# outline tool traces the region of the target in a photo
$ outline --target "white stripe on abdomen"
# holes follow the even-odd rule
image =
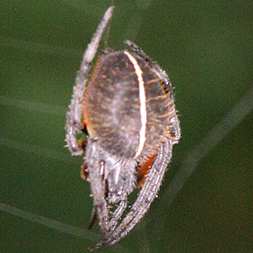
[[[139,156],[143,149],[145,143],[146,137],[146,130],[147,118],[146,103],[146,99],[144,83],[143,79],[142,74],[143,73],[137,61],[136,60],[129,52],[125,51],[124,52],[127,56],[132,64],[133,64],[138,81],[139,89],[140,108],[141,126],[139,134],[139,143],[135,156],[136,159]]]

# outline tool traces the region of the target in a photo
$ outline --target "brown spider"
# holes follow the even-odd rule
[[[81,176],[90,183],[94,206],[94,217],[97,217],[103,237],[96,247],[111,245],[117,242],[126,235],[137,224],[147,211],[157,194],[172,154],[172,146],[180,140],[180,127],[174,103],[173,90],[167,74],[155,63],[136,45],[132,42],[126,40],[126,49],[119,51],[115,51],[111,49],[105,50],[98,58],[93,68],[91,64],[96,55],[99,44],[112,16],[113,7],[109,7],[101,20],[93,37],[84,54],[80,70],[77,76],[72,98],[66,118],[66,139],[67,145],[72,155],[84,155],[84,161]],[[128,197],[135,188],[139,189],[138,196],[132,205],[128,207]],[[85,135],[85,141],[80,137],[81,133]]]

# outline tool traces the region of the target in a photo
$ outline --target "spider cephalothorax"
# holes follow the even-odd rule
[[[125,49],[120,51],[104,50],[103,54],[99,55],[91,71],[91,64],[96,54],[102,36],[112,15],[113,7],[109,7],[96,31],[91,42],[85,52],[79,73],[77,77],[74,92],[67,116],[66,131],[66,139],[68,147],[73,155],[79,155],[84,154],[84,163],[82,167],[82,177],[90,182],[95,211],[103,236],[100,245],[113,245],[128,233],[145,214],[158,191],[167,166],[171,157],[172,146],[180,140],[180,128],[174,104],[173,91],[166,73],[139,48],[133,43],[127,40]],[[128,208],[128,196],[136,188],[141,189],[135,202]],[[86,141],[78,139],[78,135],[82,132],[87,133]]]

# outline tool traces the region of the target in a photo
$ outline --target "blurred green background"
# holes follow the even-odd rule
[[[252,80],[253,62],[253,1],[213,1],[121,0],[113,2],[116,6],[108,43],[110,47],[121,48],[123,39],[132,39],[166,70],[175,86],[177,109],[180,115],[182,130],[182,140],[174,149],[172,161],[158,197],[143,220],[130,235],[116,247],[105,249],[100,252],[138,252],[142,253],[165,252],[173,253],[190,252],[253,252],[253,136],[252,132],[253,118],[253,84]],[[15,252],[23,253],[46,252],[87,252],[87,248],[98,238],[98,230],[86,231],[92,205],[88,184],[82,182],[79,177],[81,158],[72,158],[64,146],[65,111],[69,103],[76,72],[79,67],[83,51],[110,1],[78,0],[1,0],[0,5],[0,201],[0,253]]]

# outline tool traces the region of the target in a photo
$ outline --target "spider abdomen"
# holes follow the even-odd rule
[[[126,158],[131,158],[144,157],[154,153],[161,144],[166,134],[166,130],[170,122],[171,117],[175,114],[174,104],[170,94],[171,90],[164,89],[161,78],[151,66],[149,62],[142,58],[138,54],[130,53],[127,51],[118,51],[116,52],[111,52],[101,56],[95,66],[87,87],[85,94],[84,111],[84,119],[90,136],[98,140],[103,148],[111,154]]]

